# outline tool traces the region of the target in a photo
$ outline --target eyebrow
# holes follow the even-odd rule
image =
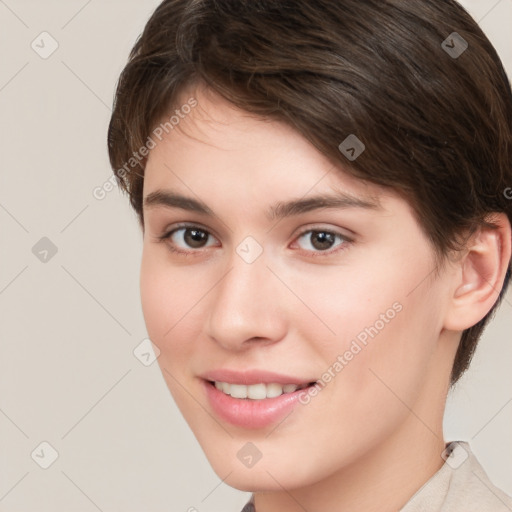
[[[340,209],[357,208],[375,210],[381,209],[381,205],[377,202],[368,198],[363,199],[343,192],[339,192],[332,195],[325,194],[313,196],[306,198],[296,199],[284,202],[279,202],[273,205],[267,210],[266,215],[269,220],[275,220],[302,214],[318,209],[326,208],[329,209]],[[164,190],[157,190],[145,196],[143,204],[145,208],[159,207],[176,208],[198,213],[205,215],[214,216],[213,211],[202,201],[173,192]]]

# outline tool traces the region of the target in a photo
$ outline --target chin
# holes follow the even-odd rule
[[[227,477],[218,475],[220,479],[225,478],[224,483],[235,489],[246,492],[262,492],[282,491],[283,488],[290,489],[296,486],[296,482],[292,485],[288,482],[272,472],[269,472],[273,475],[271,476],[266,472],[253,473],[250,469],[248,470],[238,470],[234,471]]]
[[[282,491],[283,487],[290,490],[296,488],[309,485],[318,480],[312,472],[313,468],[309,465],[305,465],[299,460],[292,460],[285,453],[278,455],[278,460],[268,458],[264,461],[265,455],[252,467],[245,467],[236,456],[229,460],[225,455],[221,458],[218,454],[208,459],[214,471],[222,481],[231,487],[245,492],[268,491]]]

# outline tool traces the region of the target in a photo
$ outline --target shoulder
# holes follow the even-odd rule
[[[455,510],[462,510],[461,505],[463,505],[464,511],[471,512],[492,512],[508,512],[512,511],[512,498],[492,483],[487,474],[473,453],[468,443],[464,442],[454,442],[449,446],[454,445],[454,451],[457,450],[459,454],[455,459],[459,458],[460,462],[452,470],[452,475],[450,489],[446,501],[447,511]]]
[[[448,444],[444,454],[445,462],[441,469],[415,494],[401,512],[512,512],[512,498],[492,483],[466,441],[456,441]]]

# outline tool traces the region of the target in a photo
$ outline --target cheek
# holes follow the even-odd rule
[[[153,342],[162,349],[161,344],[166,331],[170,328],[172,319],[170,317],[174,309],[173,304],[168,301],[172,299],[172,280],[169,273],[165,272],[157,258],[152,257],[151,252],[144,249],[142,258],[140,276],[140,281],[141,303],[145,322],[148,333]]]
[[[171,337],[173,332],[187,323],[188,314],[193,308],[199,297],[207,291],[201,280],[191,278],[191,271],[171,265],[159,251],[152,248],[145,249],[142,258],[140,276],[141,305],[149,334],[162,341]]]
[[[202,323],[193,321],[197,310],[194,306],[205,291],[198,288],[204,288],[198,280],[191,280],[189,273],[179,268],[174,268],[163,260],[165,259],[146,249],[142,257],[140,277],[141,304],[148,335],[153,342],[161,351],[159,362],[174,372],[180,368],[186,368],[187,355],[193,353],[198,333],[194,330]]]
[[[157,361],[168,388],[176,404],[187,420],[192,417],[201,416],[201,411],[197,407],[196,401],[191,401],[188,394],[184,389],[184,384],[190,392],[187,383],[191,372],[190,363],[197,350],[196,341],[199,337],[199,332],[194,331],[194,326],[200,326],[201,322],[194,321],[194,305],[197,301],[198,290],[194,290],[194,282],[186,279],[187,272],[182,269],[174,268],[163,261],[161,257],[146,249],[142,256],[140,278],[141,303],[147,331],[150,338],[160,351]]]
[[[308,306],[318,314],[319,319],[306,322],[296,313],[296,323],[301,322],[318,357],[326,366],[319,371],[324,375],[322,379],[333,383],[332,387],[344,395],[347,401],[353,403],[355,396],[359,403],[374,404],[377,411],[389,405],[389,401],[399,402],[389,388],[393,389],[403,400],[413,400],[419,392],[426,374],[442,325],[442,294],[438,286],[425,279],[431,269],[431,262],[427,254],[422,261],[416,261],[414,266],[398,264],[400,255],[395,258],[388,254],[387,262],[370,271],[370,263],[359,267],[368,271],[347,273],[343,268],[331,273],[330,278],[304,281],[299,293],[308,298]],[[329,332],[319,321],[329,327]]]

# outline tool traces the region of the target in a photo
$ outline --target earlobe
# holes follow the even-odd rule
[[[445,328],[451,330],[462,331],[478,323],[492,308],[499,296],[511,258],[511,226],[506,214],[500,213],[487,218],[497,226],[496,228],[483,227],[471,236],[466,245],[464,256],[458,261],[453,293],[445,320]]]

